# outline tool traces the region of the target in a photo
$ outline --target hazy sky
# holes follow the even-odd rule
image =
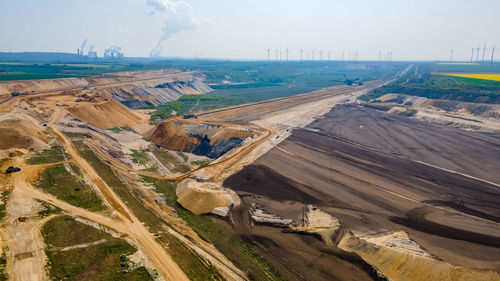
[[[164,0],[0,0],[0,51],[52,51],[75,52],[84,39],[88,38],[87,50],[90,45],[95,45],[100,57],[105,48],[111,45],[121,46],[125,56],[149,56],[151,52],[166,56],[267,59],[266,48],[270,48],[273,59],[275,49],[290,49],[290,59],[298,59],[300,47],[306,50],[316,49],[316,58],[320,58],[318,52],[331,50],[336,60],[342,51],[359,53],[359,59],[378,59],[378,52],[392,51],[394,60],[450,59],[450,49],[455,49],[455,59],[470,59],[471,47],[477,47],[486,43],[488,47],[498,44],[500,50],[500,0],[417,0],[413,1],[399,0],[190,0],[182,1]],[[489,58],[491,53],[488,49],[485,55]]]

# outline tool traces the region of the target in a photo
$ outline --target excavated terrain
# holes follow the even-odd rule
[[[474,108],[469,105],[438,103],[406,97],[388,97],[377,104],[353,105],[357,97],[389,81],[375,81],[352,87],[345,86],[333,87],[306,94],[205,112],[196,119],[169,118],[155,127],[151,125],[147,114],[129,109],[148,104],[163,104],[185,94],[195,94],[209,91],[199,74],[163,70],[127,73],[86,78],[0,83],[0,95],[8,96],[14,90],[24,93],[35,91],[32,95],[15,97],[0,104],[0,152],[2,169],[11,164],[22,166],[22,172],[10,176],[0,175],[0,183],[6,183],[13,192],[7,204],[8,215],[1,240],[8,247],[7,271],[12,275],[13,269],[27,265],[18,280],[31,278],[46,280],[44,246],[38,231],[45,221],[38,220],[35,199],[48,202],[68,213],[87,219],[119,233],[144,253],[148,268],[157,270],[160,279],[186,280],[185,273],[196,267],[176,260],[181,254],[171,252],[173,244],[159,244],[164,234],[174,235],[186,252],[200,254],[198,262],[215,268],[228,280],[250,280],[245,268],[238,268],[179,218],[172,201],[196,214],[211,213],[225,218],[216,222],[230,227],[250,244],[288,280],[500,280],[500,226],[500,178],[497,171],[500,157],[500,141],[489,123],[481,127],[493,135],[434,123],[450,112],[455,121],[469,113],[487,123],[496,117],[494,108]],[[42,169],[54,164],[28,165],[21,158],[54,145],[62,146],[70,158],[64,160],[78,166],[110,211],[97,213],[75,207],[30,185]],[[163,199],[154,182],[178,187],[175,193]],[[408,113],[408,107],[423,113],[433,116],[432,120]],[[22,202],[19,198],[30,201],[24,209],[14,206]],[[204,167],[192,163],[198,159],[210,161]],[[33,235],[31,244],[17,233]],[[18,260],[16,254],[30,251],[31,255]],[[188,169],[181,172],[174,169],[180,163]],[[157,223],[160,217],[168,224]]]
[[[204,155],[211,158],[217,158],[234,148],[241,146],[245,138],[252,137],[255,133],[250,129],[234,125],[229,125],[207,124],[177,119],[168,120],[159,124],[149,137],[156,144],[167,149],[188,152],[198,155]]]
[[[399,280],[414,280],[409,277],[423,276],[421,280],[470,280],[471,276],[478,280],[498,280],[500,248],[500,189],[498,173],[498,160],[500,156],[500,141],[497,136],[432,124],[355,105],[338,105],[323,118],[311,124],[305,129],[295,129],[292,135],[254,163],[226,180],[224,185],[233,189],[242,197],[243,206],[255,206],[286,219],[301,220],[304,205],[313,204],[335,217],[358,239],[403,230],[433,258],[424,257],[420,258],[394,247],[375,254],[368,241],[342,243],[342,249],[356,253],[386,276]],[[300,242],[312,239],[285,232],[278,238],[274,229],[264,226],[236,226],[243,233],[276,242],[272,250],[276,256],[285,256],[290,260],[290,251]],[[329,279],[318,275],[314,280]],[[236,225],[245,223],[235,219]],[[310,274],[307,269],[300,274]],[[429,270],[435,275],[425,275]],[[406,278],[404,272],[412,272]],[[309,249],[312,253],[320,248]]]
[[[50,79],[40,80],[12,81],[0,82],[0,100],[7,98],[14,92],[22,94],[31,94],[42,93],[59,92],[70,90],[82,90],[90,92],[98,92],[103,95],[113,99],[131,108],[138,108],[147,105],[162,105],[172,101],[176,100],[181,96],[187,94],[202,94],[212,90],[202,82],[204,78],[202,74],[195,72],[181,72],[171,69],[165,69],[163,70],[158,70],[134,72],[125,72],[80,78]]]

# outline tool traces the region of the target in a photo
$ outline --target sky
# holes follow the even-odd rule
[[[300,59],[300,49],[305,57],[311,58],[313,49],[317,60],[323,51],[323,59],[330,51],[331,59],[339,59],[343,51],[345,58],[358,52],[358,60],[378,60],[380,51],[383,60],[385,52],[391,51],[393,60],[449,60],[453,48],[455,60],[470,60],[472,48],[481,47],[480,60],[483,52],[482,47],[486,43],[486,58],[491,57],[491,47],[497,44],[500,48],[500,0],[414,0],[199,0],[0,0],[0,51],[33,51],[76,52],[84,40],[89,39],[85,51],[93,44],[100,57],[108,46],[120,46],[125,56],[132,57],[162,56],[169,57],[248,59],[267,59],[266,49],[270,49],[271,60],[275,58],[276,50],[281,50],[283,60],[288,47],[290,59]],[[499,49],[495,56],[500,59]]]

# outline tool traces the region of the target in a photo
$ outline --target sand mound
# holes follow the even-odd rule
[[[234,192],[214,183],[202,182],[198,182],[192,179],[186,179],[178,184],[176,192],[178,198],[177,202],[193,213],[197,215],[212,213],[223,216],[226,216],[229,208],[239,201],[237,196]]]
[[[141,118],[137,116],[130,110],[124,106],[114,101],[106,101],[99,103],[86,103],[76,104],[75,106],[68,108],[68,111],[72,113],[76,117],[81,120],[86,121],[102,129],[107,129],[122,126],[127,126],[131,127],[136,125],[141,122]]]
[[[354,252],[360,256],[367,262],[373,266],[380,272],[392,280],[397,280],[428,281],[432,280],[441,281],[492,280],[500,280],[500,276],[496,273],[491,271],[477,271],[455,266],[423,255],[411,253],[410,251],[403,251],[387,243],[388,239],[380,239],[380,243],[376,244],[352,235],[345,235],[338,246],[344,250]],[[394,237],[403,237],[397,233]]]
[[[290,230],[300,232],[315,234],[319,235],[324,242],[328,244],[332,244],[334,242],[332,240],[337,232],[341,229],[341,225],[340,221],[336,218],[327,213],[312,205],[304,206],[303,216],[302,221],[290,227]]]

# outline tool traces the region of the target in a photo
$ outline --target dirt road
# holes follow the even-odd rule
[[[28,166],[22,168],[25,172],[13,175],[14,184],[16,189],[21,193],[49,203],[70,213],[98,223],[104,226],[126,235],[135,242],[136,245],[146,254],[157,270],[166,280],[188,280],[184,274],[162,247],[157,243],[152,235],[141,222],[136,219],[127,209],[120,210],[129,214],[127,218],[120,213],[116,216],[112,218],[106,217],[100,214],[94,213],[84,209],[76,207],[58,199],[51,195],[40,191],[31,187],[28,182],[29,179],[25,178],[24,173],[30,173],[30,167]],[[116,199],[115,203],[122,204],[117,197],[112,193],[108,193]],[[76,160],[79,155],[72,155]]]
[[[97,222],[114,229],[127,234],[137,243],[155,266],[159,273],[167,280],[187,280],[187,277],[161,246],[143,224],[139,221],[122,201],[104,181],[88,162],[81,157],[71,142],[55,128],[51,127],[53,132],[63,145],[72,158],[96,185],[107,202],[118,214],[117,219],[109,220],[105,221],[97,215],[82,209],[79,209],[71,206],[72,213]],[[57,205],[51,202],[53,204],[67,211],[70,205],[66,204],[65,208]],[[94,219],[99,217],[100,222]],[[78,209],[78,213],[74,212]]]

